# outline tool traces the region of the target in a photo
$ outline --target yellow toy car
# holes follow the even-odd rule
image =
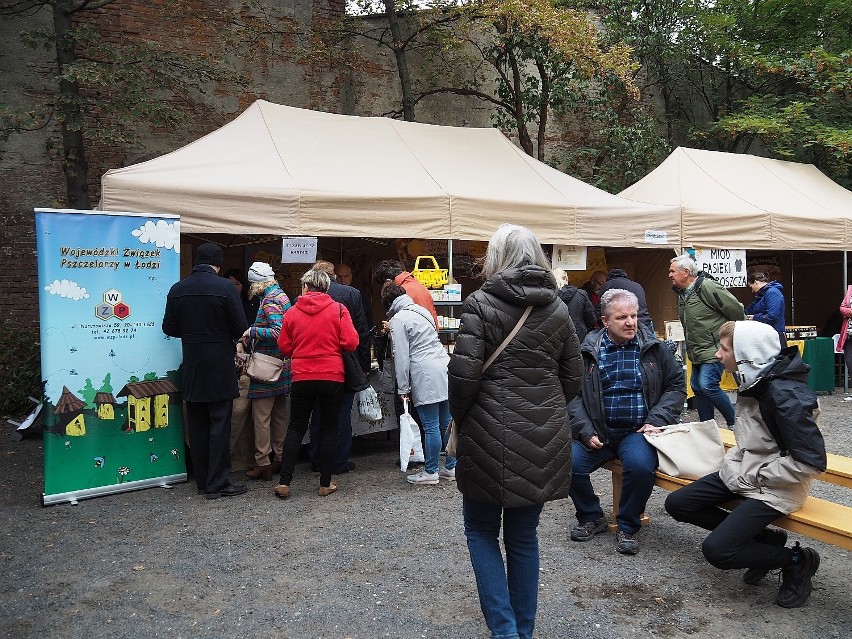
[[[412,275],[428,289],[437,289],[449,283],[448,274],[448,269],[439,269],[435,256],[420,256],[416,258],[415,265]],[[433,267],[429,268],[421,267],[421,259],[425,264],[431,261]]]

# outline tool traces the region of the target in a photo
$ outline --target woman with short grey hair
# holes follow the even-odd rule
[[[343,397],[345,372],[342,353],[354,351],[360,340],[347,308],[330,297],[327,293],[330,283],[329,275],[323,271],[311,269],[302,276],[302,293],[284,319],[278,341],[280,351],[291,358],[291,413],[290,424],[284,444],[280,481],[274,492],[280,499],[288,498],[291,493],[290,485],[302,442],[308,427],[311,414],[318,401],[323,407],[320,429],[319,455],[320,477],[318,495],[325,497],[339,490],[331,481],[337,436],[337,422]]]
[[[463,303],[459,332],[449,366],[449,402],[458,430],[456,477],[463,499],[464,528],[483,615],[493,637],[532,638],[535,623],[539,573],[538,522],[545,502],[569,496],[571,435],[567,420],[567,404],[579,391],[581,368],[579,345],[567,306],[560,301],[548,261],[533,231],[521,226],[503,225],[494,233],[486,251],[483,272],[487,281]],[[484,365],[517,326],[518,330],[488,367]],[[504,564],[500,543],[501,526],[506,559]]]

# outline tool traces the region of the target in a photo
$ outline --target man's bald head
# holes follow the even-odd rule
[[[352,285],[353,277],[352,270],[348,265],[344,264],[339,264],[334,267],[334,272],[337,278],[338,283],[350,286]]]

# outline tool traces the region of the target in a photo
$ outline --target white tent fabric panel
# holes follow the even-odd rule
[[[669,220],[668,246],[679,246],[678,207],[638,204],[599,190],[526,156],[495,129],[444,127],[379,118],[352,117],[299,109],[258,101],[230,124],[179,150],[151,161],[107,172],[103,177],[101,207],[108,210],[149,211],[180,214],[182,231],[356,237],[408,237],[487,240],[502,222],[522,223],[533,229],[544,243],[582,243],[585,236],[610,246],[660,246],[646,243],[643,232],[626,232],[638,220]]]
[[[788,162],[747,155],[678,148],[656,169],[635,184],[621,192],[620,196],[647,203],[678,204],[682,207],[682,238],[684,245],[718,248],[844,250],[852,249],[852,193],[831,180],[812,165]]]

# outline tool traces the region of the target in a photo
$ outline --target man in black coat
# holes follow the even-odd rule
[[[321,270],[327,273],[332,280],[327,293],[333,300],[340,303],[348,309],[359,338],[359,345],[355,353],[363,371],[368,375],[371,367],[370,356],[370,335],[360,291],[350,286],[337,283],[333,264],[326,261],[318,261],[313,265],[313,270]],[[352,430],[351,415],[355,394],[346,390],[344,394],[338,420],[337,444],[333,469],[333,474],[342,474],[354,469],[354,463],[349,461],[352,445]],[[320,413],[323,407],[318,404],[311,422],[311,436],[309,448],[309,456],[314,467],[318,467]]]
[[[199,247],[194,268],[190,275],[173,285],[168,294],[162,328],[165,334],[182,340],[181,390],[186,406],[190,453],[198,491],[208,499],[243,494],[248,488],[230,484],[230,425],[233,399],[239,396],[238,383],[234,367],[235,342],[246,329],[246,319],[236,290],[230,281],[217,275],[223,263],[222,249],[217,244],[207,243]]]

